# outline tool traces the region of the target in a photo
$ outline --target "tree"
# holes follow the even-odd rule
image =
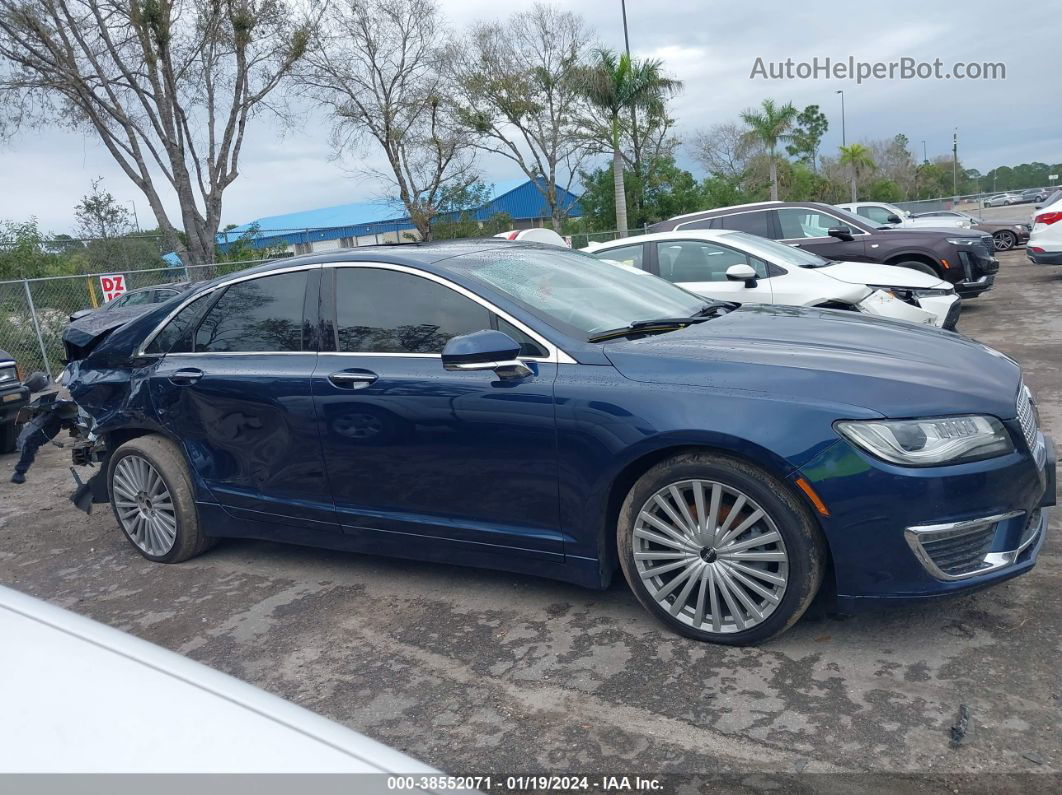
[[[224,191],[235,181],[248,124],[304,53],[310,23],[296,24],[292,13],[281,0],[40,0],[32,4],[19,0],[0,0],[0,60],[7,66],[0,78],[0,91],[16,124],[65,124],[93,131],[131,181],[144,193],[168,244],[193,263],[212,262]],[[164,192],[175,192],[187,243],[181,239],[165,210]]]
[[[80,238],[103,239],[118,237],[127,233],[131,230],[128,210],[116,200],[110,192],[101,189],[102,177],[92,180],[90,193],[85,195],[75,208],[76,232]]]
[[[704,194],[701,187],[689,172],[678,167],[673,157],[668,157],[663,162],[652,164],[651,172],[653,176],[651,182],[645,184],[635,171],[625,176],[624,187],[629,203],[636,194],[642,196],[641,206],[643,215],[638,222],[639,227],[684,213],[704,209]],[[615,219],[615,197],[613,175],[611,168],[600,168],[590,172],[584,172],[581,176],[584,191],[580,199],[580,205],[584,213],[582,223],[583,231],[603,231],[611,229]]]
[[[690,148],[693,157],[709,174],[739,183],[744,177],[751,157],[758,153],[760,147],[749,138],[739,125],[732,123],[721,123],[695,133]]]
[[[863,172],[875,169],[875,164],[870,155],[870,151],[867,146],[859,143],[854,143],[850,145],[840,147],[840,165],[849,167],[851,175],[851,202],[858,202],[858,179]]]
[[[813,104],[806,107],[796,116],[794,129],[791,134],[791,142],[785,149],[790,156],[796,157],[799,162],[810,165],[812,172],[818,172],[818,151],[822,138],[829,126],[827,117],[820,110],[818,105]]]
[[[376,143],[384,153],[388,166],[386,170],[366,170],[389,185],[391,197],[403,206],[422,240],[432,240],[432,225],[449,192],[466,188],[475,181],[471,143],[468,132],[459,126],[447,58],[445,22],[433,0],[339,0],[328,7],[296,78],[312,97],[328,108],[334,121],[333,143],[337,151],[356,149],[364,140]]]
[[[760,111],[748,110],[741,113],[741,119],[749,128],[747,135],[752,140],[762,144],[768,153],[771,191],[770,195],[772,201],[778,200],[778,189],[776,151],[779,142],[786,142],[792,139],[791,130],[798,113],[791,102],[778,107],[772,98],[762,100]]]
[[[593,63],[582,72],[582,92],[593,107],[607,114],[613,163],[613,184],[617,229],[622,232],[628,229],[627,207],[624,186],[624,167],[621,143],[622,119],[634,109],[665,116],[663,107],[666,99],[681,88],[681,82],[665,76],[659,60],[634,61],[626,54],[618,56],[610,50],[600,49],[595,52]]]
[[[588,148],[578,124],[581,96],[578,78],[589,34],[582,17],[540,3],[511,17],[506,23],[495,22],[476,25],[462,43],[452,46],[450,58],[461,97],[460,118],[476,137],[474,145],[512,160],[539,190],[550,209],[553,230],[560,232],[567,208],[559,194],[558,186],[568,191]]]

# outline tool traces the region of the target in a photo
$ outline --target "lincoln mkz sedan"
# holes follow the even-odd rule
[[[673,630],[698,639],[731,644],[757,643],[793,625],[821,589],[843,609],[935,597],[994,584],[1033,568],[1055,492],[1053,445],[1039,430],[1035,404],[1013,359],[954,333],[835,310],[709,302],[659,278],[546,245],[490,240],[357,249],[285,260],[200,285],[106,335],[63,375],[81,412],[76,462],[96,462],[102,474],[81,486],[98,502],[109,501],[125,537],[151,561],[174,564],[206,550],[216,537],[247,537],[528,573],[604,589],[620,568],[641,604]]]

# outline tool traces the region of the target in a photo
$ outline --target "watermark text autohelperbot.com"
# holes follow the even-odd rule
[[[853,80],[858,84],[871,80],[1006,80],[1006,64],[1001,62],[954,62],[949,65],[938,58],[928,61],[907,57],[886,61],[861,61],[852,56],[842,59],[817,56],[809,60],[769,60],[757,56],[750,73],[750,79],[823,80]]]

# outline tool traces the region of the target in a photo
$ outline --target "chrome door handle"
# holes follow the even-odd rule
[[[196,383],[203,377],[204,373],[202,370],[195,368],[184,368],[176,371],[169,376],[170,382],[176,385],[191,385]]]
[[[340,371],[332,374],[328,377],[331,383],[338,387],[345,388],[363,388],[377,380],[378,376],[374,373],[362,372],[361,373]]]

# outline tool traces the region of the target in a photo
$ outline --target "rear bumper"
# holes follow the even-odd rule
[[[1032,247],[1027,247],[1026,252],[1028,259],[1035,264],[1056,265],[1062,265],[1062,251],[1050,252],[1042,250],[1038,251],[1034,251]]]
[[[19,385],[18,387],[0,392],[0,423],[5,423],[15,419],[20,409],[27,405],[29,401],[30,393],[27,387]]]

